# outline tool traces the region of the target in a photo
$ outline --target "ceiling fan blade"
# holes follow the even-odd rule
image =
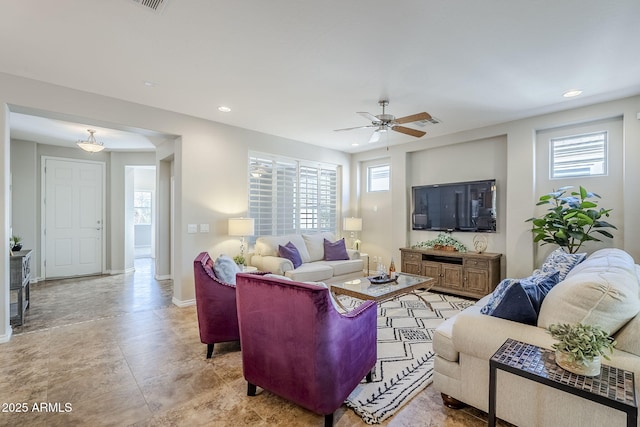
[[[395,119],[395,123],[401,124],[415,122],[417,121],[430,120],[432,119],[432,116],[426,112],[422,112],[416,114]]]
[[[362,126],[348,128],[336,129],[333,131],[344,131],[360,129],[364,129],[368,128],[377,127],[377,125],[373,125],[374,124],[370,125]]]
[[[380,122],[380,119],[377,117],[367,112],[358,112],[356,113],[371,121],[372,122]]]
[[[380,133],[377,129],[372,135],[368,142],[370,143],[374,143],[379,141],[380,137]]]
[[[402,126],[394,126],[393,125],[392,130],[405,134],[413,136],[418,138],[423,136],[427,133],[422,131]]]

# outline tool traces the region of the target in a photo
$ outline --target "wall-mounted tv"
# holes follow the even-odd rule
[[[413,230],[455,231],[478,232],[496,232],[496,179],[489,179],[480,181],[426,185],[412,187],[412,199],[413,207],[411,219]]]

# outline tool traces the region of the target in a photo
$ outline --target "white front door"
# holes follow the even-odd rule
[[[103,188],[105,169],[103,163],[45,158],[44,171],[45,192],[44,197],[44,210],[45,214],[43,235],[45,249],[44,266],[45,278],[66,277],[97,274],[102,273],[103,247]]]

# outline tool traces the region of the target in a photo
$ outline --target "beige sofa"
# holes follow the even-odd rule
[[[610,360],[602,360],[606,364],[635,372],[636,395],[640,397],[640,309],[639,289],[640,268],[626,252],[616,249],[604,249],[596,252],[572,269],[562,281],[552,288],[542,303],[536,327],[483,314],[480,309],[490,299],[489,295],[436,328],[433,345],[436,353],[434,379],[434,387],[443,394],[443,399],[448,396],[488,413],[489,359],[506,339],[510,338],[548,348],[555,342],[545,330],[549,325],[555,323],[583,323],[600,325],[617,339],[617,346]],[[497,376],[497,417],[519,426],[585,426],[626,425],[626,417],[624,413],[513,375],[499,370]]]
[[[313,234],[295,234],[279,236],[262,236],[257,239],[254,251],[250,257],[250,264],[263,271],[268,271],[274,274],[283,275],[295,281],[333,282],[344,281],[363,276],[364,265],[359,252],[351,249],[347,249],[349,260],[325,261],[324,238],[333,243],[335,239],[334,234],[325,232]],[[290,260],[278,256],[279,245],[285,246],[289,242],[293,243],[299,251],[303,264],[295,268]]]

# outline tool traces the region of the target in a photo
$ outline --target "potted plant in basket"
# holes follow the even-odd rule
[[[452,251],[462,252],[466,252],[467,250],[466,246],[454,238],[449,235],[443,234],[445,233],[440,233],[436,238],[431,240],[427,241],[420,242],[413,246],[413,248],[428,248],[437,250]]]
[[[556,363],[564,369],[577,374],[588,376],[594,376],[599,375],[601,367],[600,355],[609,361],[609,358],[605,351],[612,353],[617,342],[598,326],[586,325],[579,323],[575,325],[563,324],[553,324],[549,326],[548,330],[552,337],[558,340],[552,347],[556,352]]]
[[[552,205],[546,214],[538,218],[534,217],[527,220],[533,222],[532,231],[534,235],[534,242],[543,242],[542,244],[554,243],[565,249],[569,253],[576,253],[586,241],[601,241],[593,235],[596,233],[613,239],[613,234],[603,228],[610,228],[617,229],[615,226],[603,220],[602,217],[609,217],[611,209],[597,209],[597,202],[588,199],[601,197],[596,194],[588,191],[580,185],[579,192],[571,192],[569,196],[564,194],[572,187],[564,187],[540,197],[536,205]]]

